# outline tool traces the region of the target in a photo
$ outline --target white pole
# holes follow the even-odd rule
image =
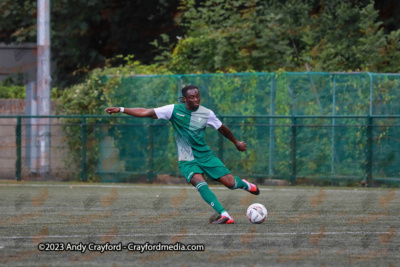
[[[50,45],[50,0],[38,0],[37,25],[37,105],[37,115],[50,115],[50,95],[51,87],[50,64],[51,60]],[[38,122],[39,149],[38,162],[40,175],[45,178],[49,176],[50,170],[50,133],[49,118],[41,119]]]
[[[332,155],[331,164],[331,170],[332,176],[335,172],[334,163],[335,156],[335,118],[332,118],[332,146],[331,151]],[[336,76],[337,75],[333,74],[333,90],[332,94],[333,94],[332,112],[332,116],[335,116],[336,108]]]

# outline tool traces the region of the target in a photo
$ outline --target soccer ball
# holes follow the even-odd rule
[[[263,205],[259,203],[255,203],[251,205],[250,205],[247,210],[247,216],[250,222],[257,224],[259,224],[263,222],[266,218],[268,213],[267,210],[264,205]]]

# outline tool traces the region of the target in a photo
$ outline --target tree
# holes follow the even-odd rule
[[[66,86],[81,81],[85,73],[97,67],[103,66],[106,60],[120,54],[126,55],[135,54],[137,59],[145,63],[150,63],[155,55],[153,47],[148,44],[163,33],[175,37],[180,31],[176,21],[181,13],[177,13],[178,0],[167,1],[159,0],[126,0],[122,1],[110,0],[101,1],[97,0],[51,0],[51,31],[52,57],[56,64],[56,76],[54,80],[57,85]],[[0,42],[11,43],[32,42],[36,43],[36,34],[37,0],[2,0],[0,4]]]
[[[171,67],[179,73],[187,73],[199,71],[213,72],[220,71],[226,72],[232,69],[236,71],[257,70],[274,71],[277,65],[286,66],[288,54],[290,50],[289,41],[279,36],[285,25],[283,14],[275,5],[258,4],[256,0],[251,2],[242,0],[230,2],[226,1],[212,0],[197,4],[193,1],[189,1],[180,7],[185,11],[182,24],[185,28],[187,35],[179,41],[171,54],[164,53],[164,58],[159,57],[158,59],[171,63]]]
[[[182,24],[187,35],[178,41],[177,45],[168,47],[154,43],[163,51],[162,56],[157,58],[161,62],[167,64],[178,73],[227,71],[231,69],[238,71],[275,71],[280,68],[291,71],[305,71],[305,64],[309,64],[314,71],[343,71],[354,70],[399,72],[400,68],[400,63],[390,59],[400,57],[400,30],[385,33],[373,2],[365,3],[365,1],[345,2],[339,0],[312,2],[290,0],[281,2],[271,1],[248,1],[240,0],[228,2],[219,0],[209,0],[199,3],[192,1],[183,2],[180,8],[185,10]]]
[[[300,49],[299,57],[303,64],[307,63],[314,67],[313,70],[320,71],[345,71],[352,70],[382,72],[398,72],[400,69],[400,64],[391,60],[389,69],[387,66],[389,58],[393,56],[398,57],[400,51],[399,40],[396,36],[400,33],[400,29],[389,34],[385,33],[382,27],[382,22],[378,20],[378,11],[374,9],[373,1],[364,7],[363,4],[356,5],[348,2],[336,1],[329,1],[329,3],[322,5],[318,13],[312,16],[312,29],[304,31],[299,37],[297,41]],[[390,54],[383,52],[390,50]]]

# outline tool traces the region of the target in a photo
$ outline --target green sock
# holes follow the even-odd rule
[[[218,213],[220,214],[225,211],[223,207],[219,201],[217,199],[215,195],[209,188],[208,184],[205,182],[201,182],[196,185],[196,187],[197,189],[204,200],[205,201]]]
[[[232,190],[235,189],[243,189],[248,190],[250,189],[248,184],[241,179],[237,176],[234,176],[235,180],[235,184],[233,188],[231,188]]]

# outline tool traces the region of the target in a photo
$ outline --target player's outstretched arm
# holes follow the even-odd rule
[[[138,117],[149,117],[154,119],[158,119],[158,118],[154,110],[154,109],[135,108],[124,108],[124,112],[123,113],[133,116]],[[111,107],[104,110],[110,114],[115,113],[119,113],[120,111],[120,107]]]
[[[226,125],[221,125],[221,126],[218,130],[219,132],[233,143],[235,144],[236,148],[240,151],[246,151],[247,147],[246,143],[244,142],[239,142],[235,137],[228,127],[224,126]]]

